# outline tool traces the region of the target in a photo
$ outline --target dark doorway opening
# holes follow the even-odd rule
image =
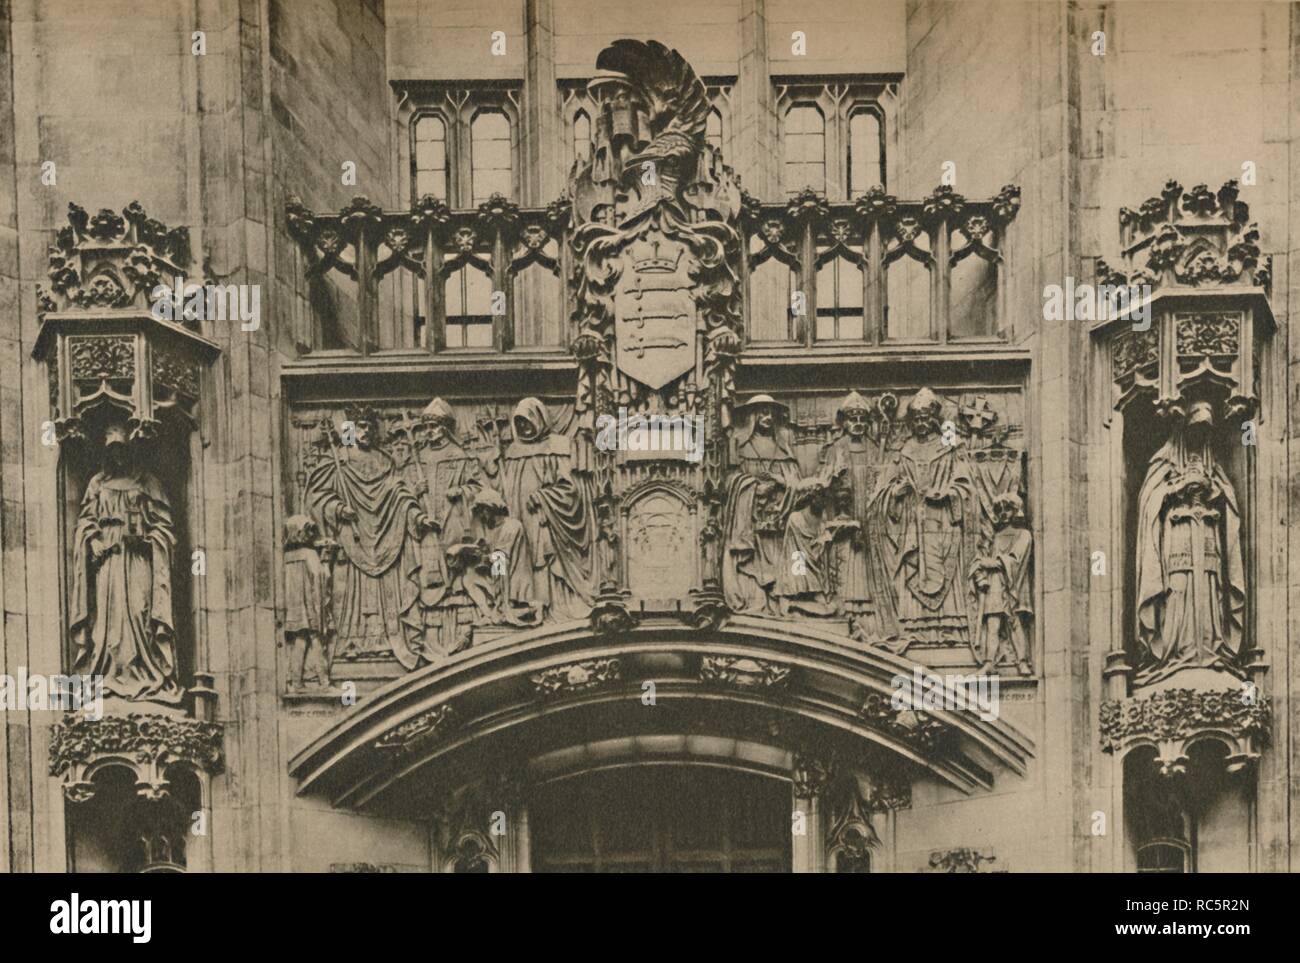
[[[529,806],[533,869],[537,872],[789,872],[791,865],[791,797],[789,784],[777,779],[698,766],[646,766],[605,771],[550,784],[536,793]]]

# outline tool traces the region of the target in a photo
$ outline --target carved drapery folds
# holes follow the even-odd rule
[[[185,277],[191,258],[187,228],[168,228],[133,202],[119,214],[106,208],[92,217],[74,203],[49,252],[48,283],[37,288],[40,329],[33,355],[48,366],[50,439],[60,443],[58,472],[70,496],[61,502],[57,542],[64,553],[65,660],[69,672],[94,685],[104,702],[67,715],[52,728],[49,772],[63,781],[70,833],[91,863],[110,851],[123,856],[118,869],[176,871],[203,864],[202,847],[185,854],[193,812],[206,807],[206,784],[223,769],[222,726],[212,722],[216,696],[194,637],[191,576],[206,564],[189,540],[195,537],[189,501],[192,434],[198,423],[203,372],[220,350],[198,332],[210,305],[225,319],[234,287],[213,291]],[[161,706],[154,712],[135,711],[150,702]]]
[[[167,228],[134,202],[119,214],[106,208],[92,217],[74,203],[49,252],[48,285],[38,285],[37,300],[41,328],[32,354],[48,366],[51,435],[62,444],[59,470],[79,501],[75,516],[60,519],[67,560],[68,662],[74,672],[102,680],[104,696],[134,702],[182,703],[189,685],[202,671],[190,649],[189,614],[177,609],[190,593],[173,579],[187,578],[189,546],[184,544],[189,436],[196,426],[203,372],[220,350],[199,333],[199,322],[218,299],[223,318],[233,288],[215,293],[184,277],[191,257],[187,228]],[[191,689],[206,699],[211,692],[205,684]]]
[[[293,445],[300,512],[315,520],[324,547],[339,544],[335,561],[320,547],[297,558],[300,573],[326,573],[332,592],[309,590],[301,609],[332,597],[333,659],[343,663],[394,658],[406,668],[437,662],[501,631],[585,618],[599,634],[622,632],[643,619],[677,619],[714,629],[734,613],[786,620],[813,619],[863,645],[956,649],[987,670],[1032,675],[1033,548],[1026,511],[1022,395],[1012,388],[947,393],[945,388],[852,391],[844,399],[736,395],[735,376],[745,344],[745,293],[754,231],[765,232],[771,256],[803,268],[808,290],[830,257],[857,259],[871,308],[882,312],[886,263],[907,256],[936,261],[932,312],[944,315],[949,268],[971,258],[998,265],[1000,239],[1020,205],[1014,186],[985,201],[968,199],[943,186],[923,200],[903,201],[876,190],[839,210],[811,190],[773,207],[744,195],[732,170],[705,137],[708,92],[683,57],[657,43],[621,39],[603,50],[589,92],[594,109],[591,154],[571,172],[566,197],[547,209],[525,210],[493,197],[476,211],[452,211],[426,197],[409,212],[381,212],[361,198],[337,215],[318,215],[291,201],[286,217],[317,275],[337,271],[358,282],[362,331],[374,330],[377,280],[397,268],[446,278],[452,248],[492,274],[495,288],[509,295],[511,270],[559,240],[560,254],[543,265],[563,275],[576,384],[546,397],[453,398],[375,405],[364,455],[342,437],[340,425],[356,421],[345,403],[295,411]],[[437,321],[442,284],[431,284],[425,317]],[[494,321],[497,351],[509,349],[508,318]]]
[[[978,665],[1029,672],[1029,635],[1032,613],[1031,538],[1025,517],[1023,458],[1013,398],[970,394],[945,399],[927,387],[901,399],[892,392],[847,394],[822,426],[791,425],[789,407],[764,394],[737,406],[733,464],[726,491],[722,560],[724,595],[732,610],[771,616],[836,620],[857,640],[901,653],[914,645],[966,648]]]
[[[707,465],[683,457],[696,439],[656,428],[658,443],[675,445],[685,436],[685,452],[618,449],[618,421],[603,423],[611,442],[608,451],[585,429],[589,415],[564,398],[472,403],[436,399],[426,404],[299,408],[291,429],[298,507],[286,527],[286,639],[291,651],[291,685],[326,684],[329,665],[395,659],[408,668],[435,662],[504,631],[588,616],[599,633],[622,631],[646,614],[715,626],[733,612],[780,620],[816,620],[831,630],[893,652],[950,647],[992,671],[1030,673],[1033,546],[1026,511],[1021,395],[1010,391],[947,395],[926,389],[898,395],[890,391],[855,392],[801,406],[805,420],[793,423],[789,405],[764,395],[733,405],[734,430],[724,432],[720,486],[709,482]],[[623,439],[637,445],[633,421]]]
[[[141,452],[131,451],[125,424],[109,423],[103,433],[104,467],[90,478],[83,493],[71,547],[69,622],[72,646],[73,672],[102,681],[104,694],[128,700],[178,704],[184,695],[179,678],[176,646],[177,624],[172,587],[177,537],[173,506],[159,479],[140,463]]]
[[[1132,505],[1124,538],[1123,572],[1126,580],[1124,634],[1106,660],[1107,695],[1101,716],[1104,749],[1121,755],[1138,746],[1154,749],[1161,772],[1170,775],[1185,771],[1189,745],[1206,738],[1225,745],[1231,770],[1242,768],[1267,742],[1268,700],[1258,690],[1265,667],[1253,635],[1250,560],[1251,479],[1254,447],[1262,443],[1259,380],[1261,346],[1275,329],[1270,303],[1270,258],[1260,253],[1260,234],[1232,180],[1214,193],[1201,184],[1188,191],[1170,180],[1160,195],[1119,213],[1123,269],[1098,264],[1098,283],[1130,288],[1129,307],[1095,322],[1092,331],[1100,349],[1108,352],[1115,417],[1110,425],[1127,472],[1115,482],[1114,502]]]

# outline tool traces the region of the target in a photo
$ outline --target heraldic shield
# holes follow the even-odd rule
[[[653,390],[658,390],[692,369],[696,359],[697,311],[690,274],[691,254],[686,245],[657,232],[627,247],[622,254],[618,281],[614,293],[616,364],[623,373]]]

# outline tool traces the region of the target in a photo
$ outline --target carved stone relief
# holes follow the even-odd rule
[[[618,658],[601,658],[550,668],[531,676],[530,680],[537,694],[545,696],[561,696],[596,688],[606,684],[618,681],[621,675],[621,664]]]
[[[947,397],[923,388],[901,399],[892,392],[778,400],[762,395],[736,405],[725,435],[723,485],[709,484],[705,469],[674,457],[637,459],[615,464],[591,440],[576,405],[530,398],[515,405],[436,399],[426,405],[303,409],[292,419],[299,511],[318,528],[317,565],[295,548],[300,573],[329,574],[322,621],[335,624],[334,658],[344,663],[394,658],[407,668],[438,661],[472,644],[475,631],[592,616],[604,627],[628,625],[630,599],[779,618],[824,620],[863,643],[901,652],[915,645],[964,649],[985,668],[1030,673],[1032,618],[1032,539],[1025,515],[1019,393],[1003,391]]]
[[[695,574],[699,567],[699,547],[690,507],[674,494],[661,491],[650,491],[635,500],[629,509],[626,524],[626,568],[628,575],[628,588],[635,597],[673,599],[686,597],[696,585]]]
[[[853,391],[835,408],[833,425],[792,425],[788,406],[762,395],[737,408],[734,469],[727,486],[722,584],[732,610],[783,617],[844,618],[855,638],[901,652],[914,645],[969,647],[976,661],[989,667],[1012,666],[1029,673],[1029,622],[1032,615],[1031,538],[1024,515],[1022,451],[1008,443],[1020,430],[1008,418],[1007,399],[972,394],[952,401],[924,388],[902,403],[891,391],[868,398]],[[825,433],[814,463],[808,464],[809,434]]]
[[[997,857],[991,853],[967,847],[934,852],[929,856],[928,868],[930,872],[953,873],[974,873],[997,872],[990,868],[983,868],[987,865],[997,861]]]
[[[526,399],[504,425],[495,408],[460,408],[436,398],[414,417],[408,408],[339,408],[294,418],[299,511],[286,542],[286,566],[297,566],[286,578],[291,609],[321,610],[315,621],[334,628],[329,661],[356,662],[393,658],[408,668],[441,660],[469,644],[475,626],[522,626],[588,612],[591,594],[592,500],[588,480],[573,471],[562,405],[557,414],[537,399]],[[299,639],[307,628],[327,639],[326,629],[299,626],[300,612],[286,626],[286,640]],[[475,428],[463,432],[458,417],[470,418]]]
[[[792,670],[790,666],[766,660],[728,656],[716,656],[706,655],[701,659],[700,676],[702,681],[720,683],[740,688],[769,687],[780,687],[786,683]]]
[[[330,687],[336,635],[332,594],[332,570],[337,551],[337,542],[322,539],[317,523],[309,516],[297,514],[286,520],[284,543],[286,612],[283,627],[286,642],[290,648],[289,690],[301,690],[307,680],[322,688]]]
[[[624,631],[646,612],[674,612],[700,627],[717,625],[731,613],[777,619],[814,619],[860,643],[902,652],[913,646],[957,649],[988,669],[1031,673],[1032,540],[1025,514],[1021,394],[1010,387],[948,396],[930,388],[737,400],[733,382],[743,342],[743,194],[717,149],[706,142],[707,90],[684,59],[655,42],[619,41],[604,50],[590,93],[597,110],[590,155],[570,175],[572,343],[578,374],[572,396],[468,402],[452,398],[383,407],[362,418],[337,408],[294,412],[299,505],[340,548],[331,578],[339,663],[395,658],[407,669],[442,660],[474,644],[475,633],[587,618],[598,633]],[[960,201],[949,189],[929,200],[935,218]],[[339,433],[343,420],[360,430],[350,444]],[[823,198],[800,196],[796,205],[826,206]]]

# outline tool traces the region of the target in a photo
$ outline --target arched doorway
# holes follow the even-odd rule
[[[532,865],[535,872],[788,872],[791,868],[791,789],[785,780],[703,766],[654,765],[604,770],[549,783],[537,789],[529,807],[532,836]]]

